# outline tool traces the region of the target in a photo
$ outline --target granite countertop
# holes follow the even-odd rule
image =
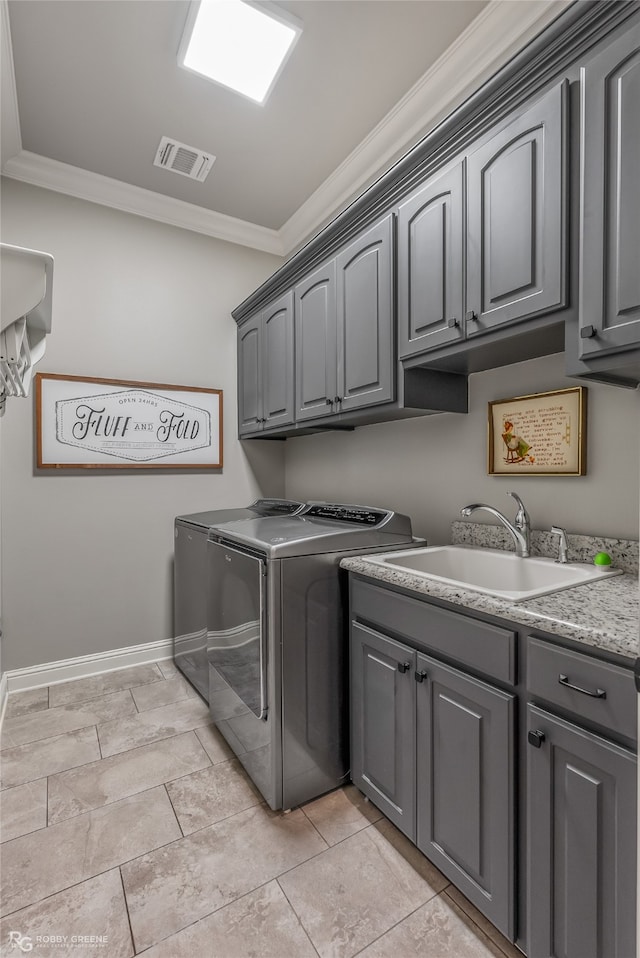
[[[515,602],[466,589],[456,587],[406,571],[400,571],[378,563],[374,555],[360,557],[354,556],[342,560],[341,565],[346,570],[469,609],[504,618],[516,623],[560,636],[635,660],[638,655],[640,628],[640,595],[637,571],[632,560],[624,574],[521,602]],[[461,538],[454,528],[453,541]],[[597,540],[599,544],[607,540]]]

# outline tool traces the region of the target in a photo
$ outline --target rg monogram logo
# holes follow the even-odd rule
[[[9,931],[8,936],[12,949],[17,946],[23,953],[26,953],[32,951],[33,947],[32,939],[28,936],[23,935],[19,932],[13,931]]]

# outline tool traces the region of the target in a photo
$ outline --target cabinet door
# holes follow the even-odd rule
[[[415,842],[415,692],[413,676],[415,653],[407,647],[354,622],[351,627],[351,754],[352,780],[361,791],[370,798],[402,832]]]
[[[294,362],[293,339],[293,291],[289,291],[262,312],[262,391],[264,423],[265,427],[290,424],[294,419]]]
[[[391,214],[360,236],[339,254],[336,261],[337,279],[337,328],[338,332],[337,371],[339,410],[346,411],[393,400],[394,396],[394,364],[393,251],[394,216]]]
[[[259,431],[263,428],[261,359],[262,345],[262,314],[258,314],[239,327],[238,334],[238,432],[240,436]]]
[[[566,305],[566,189],[565,184],[567,83],[554,88],[533,106],[497,132],[468,157],[467,304],[467,336],[473,336],[499,326],[516,322]]]
[[[417,776],[417,846],[507,937],[513,939],[514,923],[514,696],[419,653],[417,657]]]
[[[463,162],[433,177],[400,205],[398,212],[398,309],[399,357],[403,358],[456,341],[463,336]]]
[[[630,752],[531,705],[528,709],[527,785],[528,875],[528,953],[536,958],[627,958],[635,955],[636,819],[636,757]]]
[[[296,421],[330,415],[334,410],[333,401],[337,395],[336,372],[336,283],[335,260],[331,260],[317,269],[295,287],[295,319]]]
[[[581,118],[582,123],[581,242],[580,355],[584,357],[640,345],[640,25],[635,24],[581,70],[582,91]]]

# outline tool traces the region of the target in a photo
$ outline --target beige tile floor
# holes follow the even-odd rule
[[[520,955],[390,823],[350,785],[286,814],[270,812],[215,728],[210,725],[207,707],[168,661],[10,695],[2,733],[0,811],[0,956],[31,955],[82,958],[124,958],[143,953],[148,958],[403,958],[515,958]]]

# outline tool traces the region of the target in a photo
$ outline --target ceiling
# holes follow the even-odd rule
[[[281,0],[280,5],[302,21],[303,33],[265,105],[259,105],[177,66],[177,52],[189,4],[184,0],[2,0],[6,61],[13,58],[14,78],[3,77],[3,174],[282,254],[289,253],[402,153],[559,12],[566,0]],[[217,156],[206,182],[199,183],[152,165],[158,145],[164,135]]]

